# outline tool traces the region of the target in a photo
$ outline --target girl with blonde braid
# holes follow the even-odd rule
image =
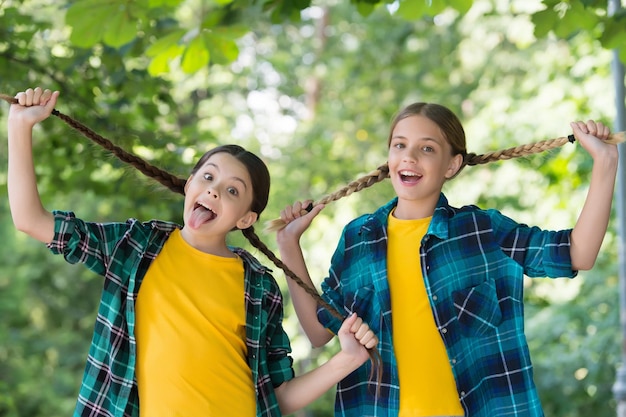
[[[74,415],[95,417],[224,416],[278,416],[292,413],[313,401],[368,359],[368,350],[377,344],[377,339],[360,318],[352,315],[343,321],[340,332],[341,350],[319,368],[294,378],[289,340],[282,326],[283,309],[281,292],[269,271],[244,249],[227,246],[226,237],[232,230],[241,229],[248,238],[255,237],[252,227],[267,204],[269,191],[269,173],[264,163],[255,155],[236,145],[225,145],[212,149],[201,157],[184,184],[183,226],[158,220],[143,222],[133,219],[117,223],[94,223],[81,220],[71,212],[46,211],[38,193],[32,153],[32,129],[52,113],[59,93],[37,87],[17,94],[9,112],[8,135],[9,158],[8,191],[11,212],[16,228],[45,243],[54,254],[62,254],[69,263],[82,263],[105,279],[89,355]]]
[[[484,210],[472,205],[459,208],[450,206],[442,191],[443,183],[456,176],[465,165],[485,162],[467,154],[463,127],[454,113],[440,104],[414,103],[401,110],[392,123],[388,143],[388,162],[374,182],[388,176],[397,196],[373,213],[360,216],[345,227],[331,261],[329,275],[322,283],[322,296],[328,303],[344,312],[356,312],[379,337],[378,347],[383,363],[382,383],[378,397],[368,378],[370,364],[365,364],[340,382],[336,393],[335,416],[393,416],[410,417],[443,416],[492,417],[505,416],[536,417],[544,416],[533,380],[533,370],[524,331],[523,314],[523,277],[575,277],[578,271],[592,269],[607,229],[618,163],[618,147],[608,141],[610,131],[602,122],[571,122],[574,137],[594,160],[587,198],[574,229],[550,231],[518,223],[496,210]],[[298,241],[324,205],[317,204],[307,213],[305,201],[288,206],[282,211],[280,221],[285,227],[277,232],[277,241],[283,262],[313,288]],[[301,324],[314,347],[325,345],[339,331],[341,323],[318,308],[317,303],[300,288],[287,282]],[[504,152],[497,158],[506,159],[512,156]]]

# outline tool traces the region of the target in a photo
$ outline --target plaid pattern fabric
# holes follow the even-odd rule
[[[91,270],[105,278],[91,345],[74,416],[105,417],[136,417],[140,414],[135,376],[136,342],[134,335],[135,317],[135,303],[141,282],[150,264],[159,253],[170,234],[179,225],[160,221],[140,222],[132,218],[124,223],[88,223],[78,219],[70,212],[55,211],[55,238],[48,246],[53,254],[62,254],[69,263],[82,263]],[[256,388],[258,417],[276,417],[281,415],[273,388],[294,377],[289,339],[282,327],[283,310],[280,289],[271,274],[252,255],[240,248],[230,248],[243,259],[245,272],[246,338],[248,358]]]
[[[524,332],[523,313],[523,276],[538,277],[574,277],[577,272],[571,270],[569,230],[547,231],[517,223],[495,210],[482,210],[474,206],[451,208],[442,193],[428,230],[421,244],[420,254],[404,254],[408,256],[419,256],[427,292],[438,329],[444,342],[457,385],[459,396],[467,417],[521,416],[528,417],[544,416],[533,380],[532,366]],[[388,215],[398,202],[394,199],[373,214],[359,217],[346,226],[331,261],[329,275],[321,285],[325,299],[336,308],[346,313],[356,311],[380,338],[378,347],[384,363],[380,395],[376,397],[376,380],[370,380],[370,362],[366,364],[338,384],[335,408],[335,416],[397,416],[399,411],[399,386],[396,361],[392,343],[392,317],[389,288],[386,275],[387,232],[386,228]],[[320,307],[318,317],[325,326],[336,333],[341,323]]]

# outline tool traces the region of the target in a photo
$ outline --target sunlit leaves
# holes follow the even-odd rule
[[[150,46],[146,51],[146,55],[152,59],[148,68],[151,75],[155,76],[168,71],[169,69],[169,62],[180,55],[184,49],[180,42],[185,34],[185,30],[179,29],[159,39]]]
[[[210,31],[205,32],[204,37],[206,46],[210,52],[212,61],[218,64],[227,64],[236,60],[239,54],[239,49],[237,44],[237,40],[250,31],[247,27],[240,25],[232,25],[234,26],[217,27]]]
[[[113,47],[118,48],[133,40],[137,33],[137,25],[144,17],[145,1],[131,2],[120,0],[103,2],[99,0],[81,0],[71,5],[66,13],[65,20],[68,25],[72,27],[71,42],[78,47],[89,48],[100,42]]]
[[[551,33],[560,38],[568,39],[581,32],[589,32],[607,49],[621,48],[620,55],[621,62],[626,62],[626,56],[624,39],[626,35],[626,10],[620,9],[612,16],[607,15],[607,1],[589,0],[584,1],[574,0],[561,1],[557,0],[543,0],[546,9],[532,14],[532,21],[535,26],[535,36],[539,38],[546,37]]]
[[[622,52],[626,53],[626,37],[624,28],[626,27],[626,9],[622,13],[615,15],[613,19],[606,21],[605,28],[600,39],[603,46],[608,49],[621,48]]]
[[[146,0],[130,2],[119,0],[103,2],[99,0],[79,0],[68,8],[66,23],[72,27],[71,40],[75,46],[86,48],[102,43],[115,48],[119,48],[129,43],[140,33],[153,31],[155,26],[149,23],[168,20],[180,26],[169,29],[187,33],[199,30],[198,34],[185,39],[179,38],[174,46],[168,35],[155,34],[154,42],[161,44],[161,36],[168,38],[164,42],[169,48],[158,53],[145,52],[151,59],[148,69],[152,75],[158,75],[172,70],[171,61],[180,60],[180,68],[187,73],[195,72],[212,62],[222,64],[234,61],[240,53],[234,44],[239,37],[233,36],[219,40],[212,37],[220,27],[228,27],[245,11],[259,14],[259,18],[268,19],[275,24],[301,21],[301,11],[312,6],[311,0],[216,0],[208,4],[203,2],[191,3],[180,0]],[[535,36],[539,38],[552,34],[564,39],[569,39],[581,32],[589,32],[602,43],[605,48],[616,48],[626,34],[626,25],[618,16],[606,17],[606,2],[601,0],[542,0],[545,9],[532,14],[532,21],[535,26]],[[426,17],[434,17],[448,9],[454,9],[462,16],[469,11],[476,0],[349,0],[354,8],[363,16],[369,16],[378,8],[387,8],[391,13],[408,21],[416,21]],[[176,10],[183,7],[198,8],[195,22],[175,21]],[[209,35],[205,29],[213,31]]]
[[[209,52],[204,43],[204,40],[202,36],[195,36],[187,45],[182,55],[182,61],[181,66],[184,72],[188,73],[192,73],[207,65],[209,61]]]

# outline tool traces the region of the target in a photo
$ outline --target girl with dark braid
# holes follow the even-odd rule
[[[267,167],[257,156],[236,145],[225,145],[212,149],[201,157],[185,182],[169,181],[173,188],[184,186],[184,226],[157,220],[143,222],[133,219],[117,223],[95,223],[82,221],[71,212],[46,211],[38,193],[32,153],[32,129],[52,113],[59,94],[37,87],[17,94],[9,112],[8,137],[9,152],[8,189],[11,212],[16,228],[45,243],[54,254],[62,254],[69,263],[80,263],[104,277],[104,285],[91,346],[74,416],[130,417],[189,416],[278,416],[291,413],[313,401],[367,360],[378,339],[356,314],[343,320],[340,331],[341,351],[318,368],[294,378],[289,340],[282,326],[282,294],[269,271],[244,249],[227,246],[226,235],[233,230],[241,229],[248,238],[259,241],[251,228],[267,204],[270,180]]]
[[[401,110],[392,123],[388,143],[388,163],[371,175],[367,183],[359,181],[354,186],[366,186],[389,177],[397,196],[373,213],[360,216],[345,227],[331,261],[329,275],[322,283],[322,298],[343,313],[356,312],[380,338],[378,347],[383,363],[382,382],[378,396],[368,380],[369,364],[365,364],[340,382],[336,391],[335,416],[419,417],[447,416],[490,417],[507,416],[540,417],[543,413],[533,380],[533,372],[523,324],[523,277],[575,277],[578,270],[587,270],[593,267],[608,225],[618,162],[618,148],[609,141],[609,129],[601,123],[592,121],[570,123],[575,138],[594,160],[587,198],[574,229],[550,231],[518,223],[496,210],[484,210],[472,205],[459,208],[451,207],[441,190],[445,182],[455,177],[466,164],[484,163],[490,159],[467,154],[464,130],[457,116],[440,104],[414,103]],[[303,201],[286,207],[281,213],[277,241],[283,262],[313,289],[298,240],[325,204]],[[289,289],[300,321],[313,346],[323,346],[339,332],[341,322],[330,316],[301,288],[288,281]],[[493,160],[522,156],[513,152],[501,152]],[[331,195],[321,203],[337,199]],[[624,140],[622,134],[612,139]]]

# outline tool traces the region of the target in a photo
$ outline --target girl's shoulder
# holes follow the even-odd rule
[[[263,275],[269,275],[273,271],[264,265],[255,257],[251,253],[244,249],[239,247],[229,247],[232,252],[238,255],[247,266],[255,273]]]

